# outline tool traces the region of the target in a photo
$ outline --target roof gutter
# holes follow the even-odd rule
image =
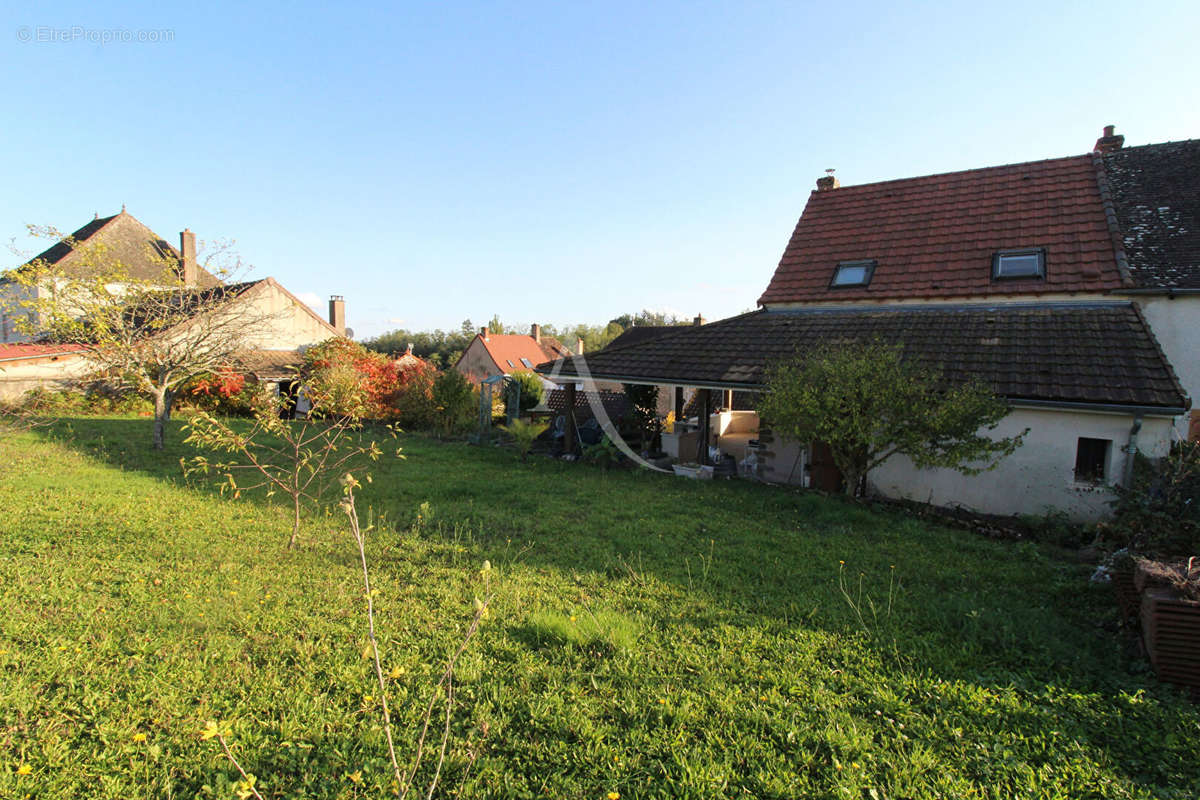
[[[1127,295],[1147,296],[1162,295],[1169,297],[1173,297],[1179,295],[1200,295],[1200,288],[1147,288],[1127,289],[1117,290],[1116,293]]]
[[[1174,407],[1096,403],[1040,400],[1020,398],[1008,400],[1009,404],[1015,407],[1030,408],[1045,408],[1053,410],[1072,410],[1091,411],[1100,413],[1131,414],[1138,416],[1173,417],[1181,415],[1187,411],[1187,407]]]
[[[549,370],[536,369],[535,371],[553,381],[578,381],[582,382],[609,381],[639,385],[682,385],[697,388],[763,391],[762,384],[745,382],[719,381],[697,381],[693,379],[660,377],[634,377],[611,374],[590,373],[585,376]]]

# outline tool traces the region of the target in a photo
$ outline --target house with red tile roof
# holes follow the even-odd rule
[[[950,470],[922,469],[896,457],[870,473],[868,491],[991,513],[1041,513],[1055,507],[1083,519],[1105,514],[1113,485],[1127,481],[1134,454],[1163,455],[1173,439],[1187,433],[1191,399],[1200,389],[1200,141],[1126,148],[1110,126],[1085,155],[844,187],[831,174],[819,179],[755,311],[699,327],[685,327],[652,340],[557,362],[542,370],[558,380],[588,379],[695,386],[717,410],[734,390],[761,391],[766,369],[783,358],[827,342],[882,338],[903,345],[905,357],[938,369],[946,382],[982,380],[1014,409],[994,432],[1005,437],[1029,428],[1023,447],[984,476],[966,476]],[[816,443],[781,442],[760,429],[759,472],[768,480],[834,489],[839,478]],[[698,416],[703,440],[720,448],[724,415],[747,414],[729,408]]]
[[[486,326],[482,328],[452,367],[474,383],[478,383],[490,377],[524,371],[533,372],[538,365],[569,355],[569,351],[555,338],[542,335],[540,325],[534,324],[529,335],[501,334],[490,332]]]

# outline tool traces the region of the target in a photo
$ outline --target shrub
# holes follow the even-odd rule
[[[523,414],[534,408],[541,403],[544,392],[544,386],[541,378],[533,372],[520,371],[512,374],[508,377],[520,387],[519,414]]]
[[[359,419],[387,419],[396,415],[392,402],[399,387],[399,377],[395,363],[382,354],[368,351],[362,345],[343,338],[333,338],[311,348],[305,354],[303,372],[306,378],[306,389],[314,406],[323,409],[326,414]]]
[[[443,435],[450,435],[463,430],[470,425],[476,403],[476,397],[472,387],[465,377],[456,370],[451,369],[441,373],[433,382],[432,393],[436,426]]]
[[[526,460],[528,454],[532,447],[534,442],[547,428],[548,424],[544,422],[533,423],[520,419],[514,419],[511,424],[499,426],[512,437],[520,455],[522,461]]]
[[[253,412],[258,398],[263,388],[258,384],[247,380],[245,375],[228,369],[199,376],[183,388],[183,400],[189,401],[201,410],[225,416],[250,416]]]
[[[1135,463],[1133,481],[1129,487],[1117,487],[1111,536],[1115,544],[1149,555],[1163,557],[1200,555],[1200,441],[1175,443],[1166,456],[1156,461],[1139,457]]]
[[[391,399],[391,404],[397,423],[405,428],[424,430],[432,428],[437,422],[437,408],[433,396],[433,388],[438,372],[425,361],[397,370],[397,387]]]

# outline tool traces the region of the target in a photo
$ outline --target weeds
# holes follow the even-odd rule
[[[896,578],[895,565],[890,565],[886,603],[877,604],[870,594],[864,591],[865,573],[859,573],[853,596],[846,582],[845,561],[839,561],[838,582],[839,592],[854,614],[861,628],[869,635],[873,635],[879,626],[881,613],[884,623],[890,621],[896,596],[900,588]],[[864,607],[870,614],[870,625],[863,612]]]

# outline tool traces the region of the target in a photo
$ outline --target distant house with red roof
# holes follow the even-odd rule
[[[490,377],[524,371],[533,372],[538,365],[569,355],[569,351],[555,338],[541,335],[540,325],[534,324],[529,335],[520,335],[491,333],[487,327],[483,327],[452,367],[474,383],[478,383]]]
[[[735,390],[761,392],[766,371],[782,359],[832,341],[883,339],[903,345],[905,358],[937,368],[947,383],[981,380],[1014,408],[994,435],[1030,431],[1022,448],[981,477],[940,469],[921,469],[897,457],[870,473],[870,492],[996,513],[1041,513],[1053,507],[1083,518],[1105,514],[1113,485],[1127,481],[1137,451],[1156,457],[1188,432],[1190,400],[1200,389],[1200,140],[1125,148],[1110,125],[1089,154],[845,187],[830,175],[819,179],[755,311],[702,326],[682,327],[643,342],[559,361],[540,370],[558,381],[591,379],[697,387],[705,401],[698,422],[711,444],[722,448],[722,429],[741,411],[722,407]],[[760,429],[759,473],[771,481],[835,488],[840,479],[818,442],[784,442]]]

